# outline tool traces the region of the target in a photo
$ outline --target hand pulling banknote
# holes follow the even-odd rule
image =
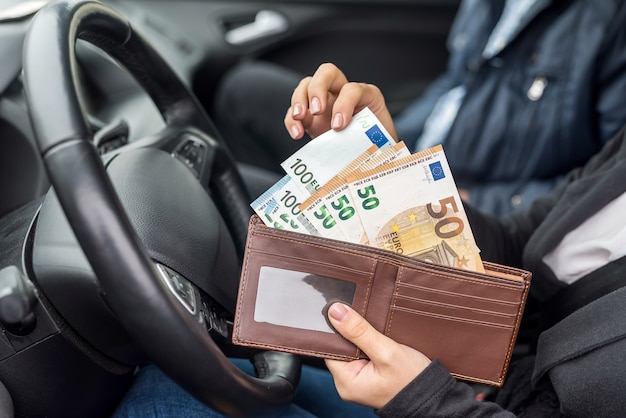
[[[287,175],[250,204],[267,226],[356,243],[371,245],[426,261],[481,272],[485,271],[472,232],[442,147],[437,146],[412,155],[402,142],[396,143],[371,111],[367,108],[355,115],[348,127],[341,131],[330,131],[309,142],[281,164]]]

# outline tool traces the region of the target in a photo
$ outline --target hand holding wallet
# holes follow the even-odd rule
[[[254,215],[250,222],[234,324],[233,337],[234,344],[324,358],[350,360],[367,357],[359,349],[334,331],[327,323],[325,310],[333,301],[342,301],[350,305],[379,331],[398,342],[415,348],[432,359],[436,358],[457,378],[498,386],[502,386],[517,335],[531,279],[531,272],[485,262],[485,274],[420,261],[383,249],[271,228]]]

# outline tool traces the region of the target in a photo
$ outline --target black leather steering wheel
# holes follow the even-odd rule
[[[158,234],[153,225],[147,232],[138,232],[141,223],[158,223],[156,210],[145,217],[142,208],[131,207],[120,199],[120,188],[133,195],[132,206],[142,204],[138,198],[145,189],[123,189],[127,179],[153,178],[152,188],[166,182],[161,193],[172,197],[171,188],[176,188],[175,200],[190,200],[178,205],[165,198],[155,198],[160,207],[172,210],[194,206],[188,213],[168,213],[169,233],[210,229],[224,235],[223,218],[238,251],[243,248],[250,211],[247,196],[232,159],[211,122],[195,98],[165,62],[122,16],[112,9],[94,1],[55,1],[44,7],[34,18],[25,42],[23,61],[25,91],[33,128],[56,195],[78,241],[97,277],[107,304],[148,357],[197,398],[220,412],[233,416],[271,415],[281,411],[292,401],[299,374],[299,363],[295,357],[279,353],[267,353],[265,360],[268,369],[267,376],[250,377],[233,366],[208,333],[205,316],[194,314],[169,290],[154,261],[168,265],[183,276],[200,276],[212,273],[210,260],[198,268],[186,267],[210,249],[198,248],[212,240],[203,236],[188,244],[193,249],[179,252],[183,260],[146,246],[151,236]],[[166,128],[156,140],[138,142],[127,152],[121,152],[105,167],[92,142],[92,135],[79,93],[75,43],[78,38],[98,46],[131,73],[151,97],[165,120]],[[201,146],[204,156],[195,176],[173,157],[176,148],[192,135],[194,146]],[[185,249],[185,236],[167,238],[177,240],[175,247]],[[220,213],[208,213],[202,220],[198,215],[212,210],[214,201]],[[120,167],[132,167],[133,173],[120,172]]]

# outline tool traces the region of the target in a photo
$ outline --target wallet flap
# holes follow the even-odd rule
[[[323,313],[329,302],[342,301],[354,307],[360,314],[365,315],[366,305],[373,281],[377,261],[366,255],[357,255],[339,250],[330,252],[321,242],[304,238],[310,236],[294,233],[288,234],[276,233],[283,232],[258,223],[251,222],[245,253],[233,332],[233,342],[237,344],[341,360],[361,358],[360,350],[333,331]]]

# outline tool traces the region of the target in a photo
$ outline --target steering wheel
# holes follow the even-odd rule
[[[234,416],[270,415],[281,411],[292,401],[300,370],[297,358],[283,353],[265,353],[265,376],[252,377],[233,366],[207,331],[212,322],[210,300],[202,283],[214,275],[223,275],[236,284],[235,268],[223,264],[236,261],[244,246],[250,211],[245,190],[232,158],[216,130],[197,100],[159,55],[131,26],[127,20],[111,8],[94,1],[55,1],[46,6],[34,17],[25,42],[23,61],[23,79],[32,125],[56,196],[78,242],[99,282],[101,296],[144,353],[179,384],[204,403],[223,413]],[[152,137],[134,142],[103,160],[94,146],[87,116],[80,99],[78,67],[74,52],[77,39],[82,39],[100,48],[130,73],[146,91],[163,116],[166,128]],[[233,285],[216,298],[232,309]]]

